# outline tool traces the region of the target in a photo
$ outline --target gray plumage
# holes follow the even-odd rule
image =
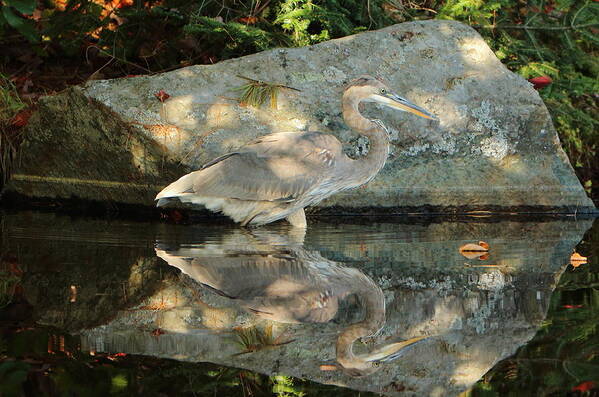
[[[335,136],[316,132],[282,132],[263,136],[235,151],[224,155],[206,164],[199,170],[186,175],[165,188],[156,196],[157,206],[165,205],[170,199],[177,198],[183,202],[201,205],[212,211],[221,212],[243,225],[261,225],[285,218],[295,226],[306,227],[304,208],[317,203],[334,193],[362,185],[374,177],[384,165],[389,149],[389,140],[387,132],[380,122],[367,119],[360,114],[358,107],[361,102],[377,102],[401,110],[411,112],[426,118],[435,118],[427,111],[388,91],[385,85],[376,79],[366,76],[354,81],[345,89],[342,102],[344,121],[353,129],[368,137],[370,142],[369,154],[355,161],[343,153],[341,143]]]

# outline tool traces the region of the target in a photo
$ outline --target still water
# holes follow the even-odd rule
[[[470,218],[448,223],[434,218],[386,222],[347,218],[340,222],[312,221],[306,233],[278,225],[249,230],[232,225],[200,224],[186,225],[83,218],[37,212],[14,212],[1,214],[0,271],[0,395],[303,395],[366,395],[370,392],[386,395],[538,395],[596,392],[599,380],[599,223],[591,230],[593,220],[547,219],[536,221],[518,219]],[[486,241],[489,252],[463,252],[462,246]],[[589,259],[571,263],[571,254],[576,250]]]

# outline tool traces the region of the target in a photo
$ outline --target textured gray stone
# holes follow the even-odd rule
[[[374,207],[382,211],[429,207],[440,211],[473,210],[500,210],[590,212],[596,210],[575,175],[562,148],[546,108],[538,94],[528,82],[505,68],[474,29],[453,21],[424,21],[406,23],[302,48],[272,50],[211,65],[192,66],[160,75],[92,82],[41,101],[39,112],[32,118],[22,153],[23,160],[7,189],[30,197],[79,198],[149,205],[160,189],[181,175],[261,135],[276,131],[317,130],[335,134],[345,144],[348,153],[357,157],[367,151],[367,140],[358,137],[344,125],[339,108],[343,87],[353,78],[366,73],[383,78],[395,91],[439,116],[439,123],[382,108],[366,107],[367,116],[382,119],[391,133],[392,145],[389,161],[379,175],[364,188],[335,195],[320,204],[320,208],[342,207],[351,213]],[[243,107],[236,101],[238,87],[245,83],[237,74],[299,88],[301,92],[284,90],[279,94],[278,109]],[[172,97],[162,104],[153,94],[164,89]]]

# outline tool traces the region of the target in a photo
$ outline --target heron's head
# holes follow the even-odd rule
[[[405,341],[389,343],[378,348],[366,354],[353,355],[350,349],[350,354],[341,356],[338,353],[337,360],[340,369],[351,376],[358,377],[369,375],[379,370],[382,364],[391,362],[399,358],[414,345],[426,338],[423,336],[419,336]]]
[[[365,102],[374,102],[399,110],[409,112],[421,117],[434,120],[438,118],[426,110],[416,105],[404,98],[398,95],[391,90],[382,82],[370,76],[362,76],[350,83],[347,87],[344,93],[344,98],[356,103]]]

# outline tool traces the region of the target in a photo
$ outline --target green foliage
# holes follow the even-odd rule
[[[6,128],[15,115],[22,109],[26,106],[19,97],[14,86],[8,78],[1,73],[0,74],[0,130]]]
[[[284,46],[289,43],[284,36],[276,33],[272,33],[260,28],[232,21],[226,23],[214,18],[206,17],[197,13],[192,16],[190,23],[185,26],[183,30],[188,34],[198,36],[205,40],[209,41],[214,48],[223,48],[221,56],[229,57],[242,55],[254,52],[265,50],[278,45]]]
[[[460,20],[472,24],[486,24],[496,16],[496,12],[503,7],[508,7],[514,3],[509,0],[490,1],[480,0],[449,0],[441,5],[438,12],[437,17],[441,19],[451,19]]]
[[[16,158],[16,146],[15,142],[17,139],[14,133],[8,132],[11,122],[16,114],[26,106],[19,97],[14,86],[9,79],[0,72],[0,190],[8,178],[13,160]],[[2,293],[1,288],[2,280],[0,277],[0,301],[2,300]],[[0,308],[3,304],[0,302]]]
[[[0,271],[0,309],[1,309],[7,306],[12,302],[16,285],[20,281],[19,278],[4,271]]]
[[[9,26],[13,28],[24,37],[31,42],[35,42],[39,40],[39,36],[35,29],[35,24],[30,20],[25,18],[24,15],[28,14],[32,14],[35,9],[36,4],[36,0],[4,0],[0,6],[0,35],[4,29]]]

